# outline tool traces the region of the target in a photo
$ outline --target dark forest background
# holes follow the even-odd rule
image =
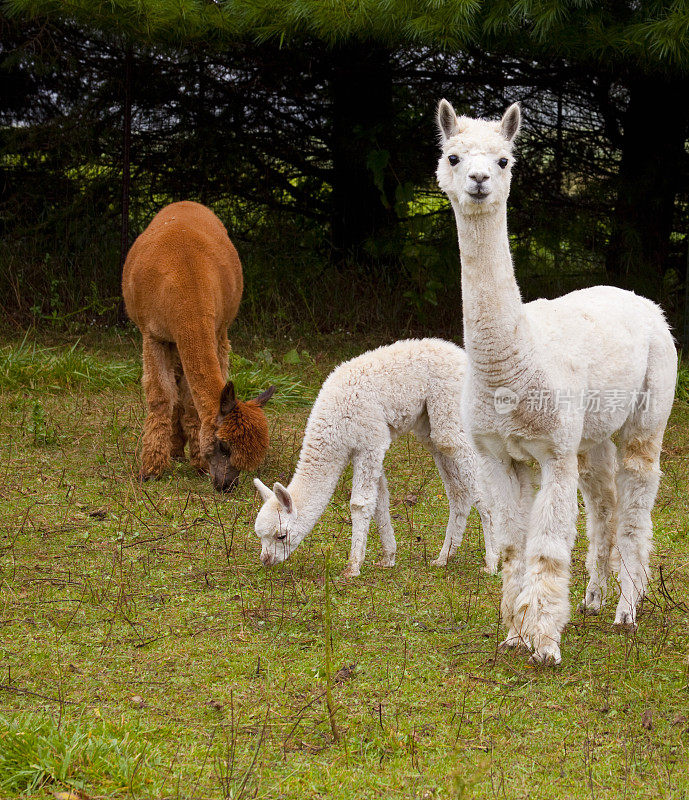
[[[525,297],[551,296],[595,283],[612,283],[636,290],[661,302],[681,339],[687,322],[688,166],[689,83],[680,54],[656,48],[649,57],[623,48],[604,54],[562,38],[579,21],[565,19],[555,33],[535,44],[515,31],[470,39],[456,47],[427,38],[354,35],[329,38],[301,29],[298,35],[239,36],[232,42],[180,36],[174,41],[122,31],[114,24],[87,23],[83,14],[30,13],[5,4],[0,14],[0,306],[9,325],[114,323],[121,319],[119,284],[123,253],[160,207],[177,199],[194,199],[211,206],[225,223],[244,263],[246,283],[243,313],[250,323],[284,328],[304,324],[321,331],[383,327],[398,333],[425,331],[457,336],[461,330],[459,264],[454,219],[433,178],[438,156],[434,108],[446,96],[461,113],[498,117],[510,102],[521,101],[524,121],[508,214],[516,269]],[[610,15],[630,13],[653,4],[610,3]]]

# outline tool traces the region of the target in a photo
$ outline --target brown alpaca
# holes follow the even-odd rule
[[[148,408],[143,437],[141,479],[157,477],[169,466],[172,457],[181,458],[188,441],[190,461],[198,468],[209,470],[216,489],[223,491],[235,487],[240,470],[253,470],[263,461],[269,442],[267,421],[262,409],[274,392],[274,386],[247,403],[236,399],[232,382],[226,383],[230,344],[226,333],[237,314],[243,288],[242,270],[238,255],[219,219],[206,207],[194,202],[182,201],[164,207],[134,243],[124,265],[122,284],[127,313],[143,333],[143,384]]]

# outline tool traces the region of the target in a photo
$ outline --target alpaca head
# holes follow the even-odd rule
[[[457,116],[451,104],[443,98],[438,107],[437,120],[440,133],[442,153],[436,174],[440,188],[448,195],[455,209],[464,214],[478,214],[497,210],[506,203],[510,188],[513,142],[520,127],[520,110],[518,104],[511,104],[500,121],[490,121]]]
[[[255,523],[255,532],[260,539],[262,548],[260,558],[261,562],[266,566],[271,566],[287,560],[291,554],[299,545],[306,534],[297,528],[298,513],[290,492],[281,484],[276,482],[272,490],[255,477],[254,483],[264,503],[257,516]]]
[[[202,453],[206,459],[214,486],[219,491],[228,491],[235,487],[241,470],[252,470],[257,468],[265,458],[269,442],[268,424],[262,409],[275,392],[275,386],[271,387],[254,399],[244,402],[236,398],[234,386],[230,380],[222,390],[214,435],[208,447],[208,452]]]

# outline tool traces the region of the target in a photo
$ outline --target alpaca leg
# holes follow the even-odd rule
[[[370,452],[358,453],[352,458],[353,472],[350,508],[352,523],[352,538],[350,554],[348,564],[343,573],[344,579],[358,576],[365,557],[369,527],[377,504],[379,483],[383,470],[383,457],[386,450]]]
[[[144,426],[142,453],[142,464],[139,476],[142,480],[159,476],[169,466],[172,446],[172,416],[177,397],[177,389],[170,345],[156,341],[149,336],[143,336],[143,384],[148,410]]]
[[[549,459],[542,464],[541,487],[533,503],[526,545],[525,569],[522,590],[516,601],[516,616],[522,620],[523,629],[534,650],[532,661],[536,663],[559,664],[561,659],[559,645],[562,631],[569,618],[569,586],[571,551],[576,535],[578,470],[576,454],[572,453],[562,457]]]
[[[626,436],[623,430],[620,446],[620,468],[617,475],[618,509],[619,517],[617,535],[617,545],[620,562],[619,578],[621,595],[616,611],[615,624],[622,626],[634,626],[636,622],[637,605],[646,592],[649,578],[649,563],[652,546],[652,529],[651,512],[654,504],[660,477],[659,463],[664,425],[655,435],[645,438]]]
[[[485,550],[485,562],[484,571],[490,575],[496,575],[498,572],[499,560],[499,554],[495,545],[492,523],[491,506],[485,503],[485,494],[481,499],[477,499],[474,504],[480,516]]]
[[[652,525],[651,514],[658,488],[660,475],[660,456],[663,435],[673,403],[676,377],[677,355],[669,332],[665,329],[652,342],[649,350],[648,365],[645,381],[646,397],[641,399],[619,434],[619,470],[617,476],[618,504],[618,520],[617,543],[620,561],[619,579],[621,594],[616,613],[615,624],[625,626],[635,625],[637,604],[646,592],[649,578],[649,563],[652,546]]]
[[[176,346],[171,346],[174,367],[178,398],[173,409],[172,418],[171,457],[176,460],[184,461],[185,451],[185,447],[187,439],[183,428],[182,419],[184,408],[182,395],[180,385],[183,378],[183,373],[180,359]]]
[[[478,472],[476,478],[476,497],[474,505],[480,515],[485,549],[485,571],[489,574],[494,575],[498,573],[499,554],[495,540],[491,510],[494,504],[491,487],[484,477],[486,470],[482,457],[480,458]]]
[[[508,631],[507,636],[501,644],[501,648],[528,648],[529,644],[522,630],[522,619],[515,615],[516,601],[522,589],[526,533],[533,496],[531,472],[526,464],[512,461],[506,454],[502,460],[486,453],[481,456],[482,480],[491,487],[491,533],[495,549],[502,559],[502,581],[501,618]]]
[[[181,422],[185,436],[189,444],[189,460],[193,467],[200,471],[206,471],[206,464],[201,456],[199,441],[200,421],[199,416],[192,397],[186,377],[182,376],[179,386],[180,390],[182,409]]]
[[[471,508],[472,493],[471,488],[473,481],[471,476],[467,474],[460,460],[441,453],[428,445],[443,482],[448,500],[449,514],[445,537],[441,550],[437,558],[430,564],[434,566],[446,566],[449,559],[453,558],[462,541],[468,515]]]
[[[175,404],[172,414],[171,454],[172,459],[179,460],[184,460],[186,438],[182,424],[183,406],[182,402],[179,399]]]
[[[383,567],[390,567],[394,566],[397,547],[389,509],[389,492],[386,477],[382,472],[378,482],[378,489],[377,500],[374,518],[377,526],[381,541],[382,551],[381,558],[376,562],[376,566]]]
[[[483,458],[484,479],[491,484],[494,545],[502,561],[502,580],[501,617],[507,629],[507,635],[501,644],[502,648],[530,649],[530,643],[523,626],[523,615],[518,615],[517,600],[523,588],[526,538],[533,500],[532,472],[528,465],[518,462],[505,463],[491,458]]]
[[[586,506],[586,523],[589,545],[586,563],[589,576],[589,581],[585,595],[579,607],[581,613],[598,614],[605,602],[609,576],[613,568],[612,549],[615,545],[617,525],[617,493],[615,483],[616,461],[616,450],[614,445],[609,439],[579,457],[579,485]]]

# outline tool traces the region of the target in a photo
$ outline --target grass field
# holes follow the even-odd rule
[[[523,656],[498,651],[500,579],[483,573],[481,534],[474,511],[457,559],[446,570],[429,567],[442,542],[448,508],[430,456],[414,440],[396,442],[386,461],[399,548],[397,567],[383,571],[372,566],[380,546],[373,530],[362,577],[345,583],[339,577],[349,550],[348,474],[344,476],[322,522],[285,566],[262,569],[252,523],[259,505],[248,474],[233,497],[220,496],[186,464],[178,464],[163,480],[141,486],[134,478],[144,407],[139,386],[139,352],[135,334],[111,332],[78,345],[65,341],[7,339],[0,354],[0,797],[209,798],[687,798],[689,788],[689,404],[678,400],[666,435],[661,488],[656,508],[652,587],[635,634],[613,632],[614,595],[599,619],[574,615],[563,636],[561,668],[533,668]],[[252,361],[235,362],[247,391],[264,381],[277,381],[284,395],[269,411],[273,446],[259,474],[265,482],[288,481],[296,461],[310,401],[332,365],[374,343],[353,342],[345,333],[319,339],[265,341],[240,330],[233,340],[235,350]],[[575,548],[571,597],[577,603],[585,589],[584,535]],[[326,662],[326,627],[332,632],[332,671]],[[332,724],[325,701],[328,684],[335,704]],[[332,611],[324,615],[327,587]],[[324,580],[327,558],[333,580]]]

